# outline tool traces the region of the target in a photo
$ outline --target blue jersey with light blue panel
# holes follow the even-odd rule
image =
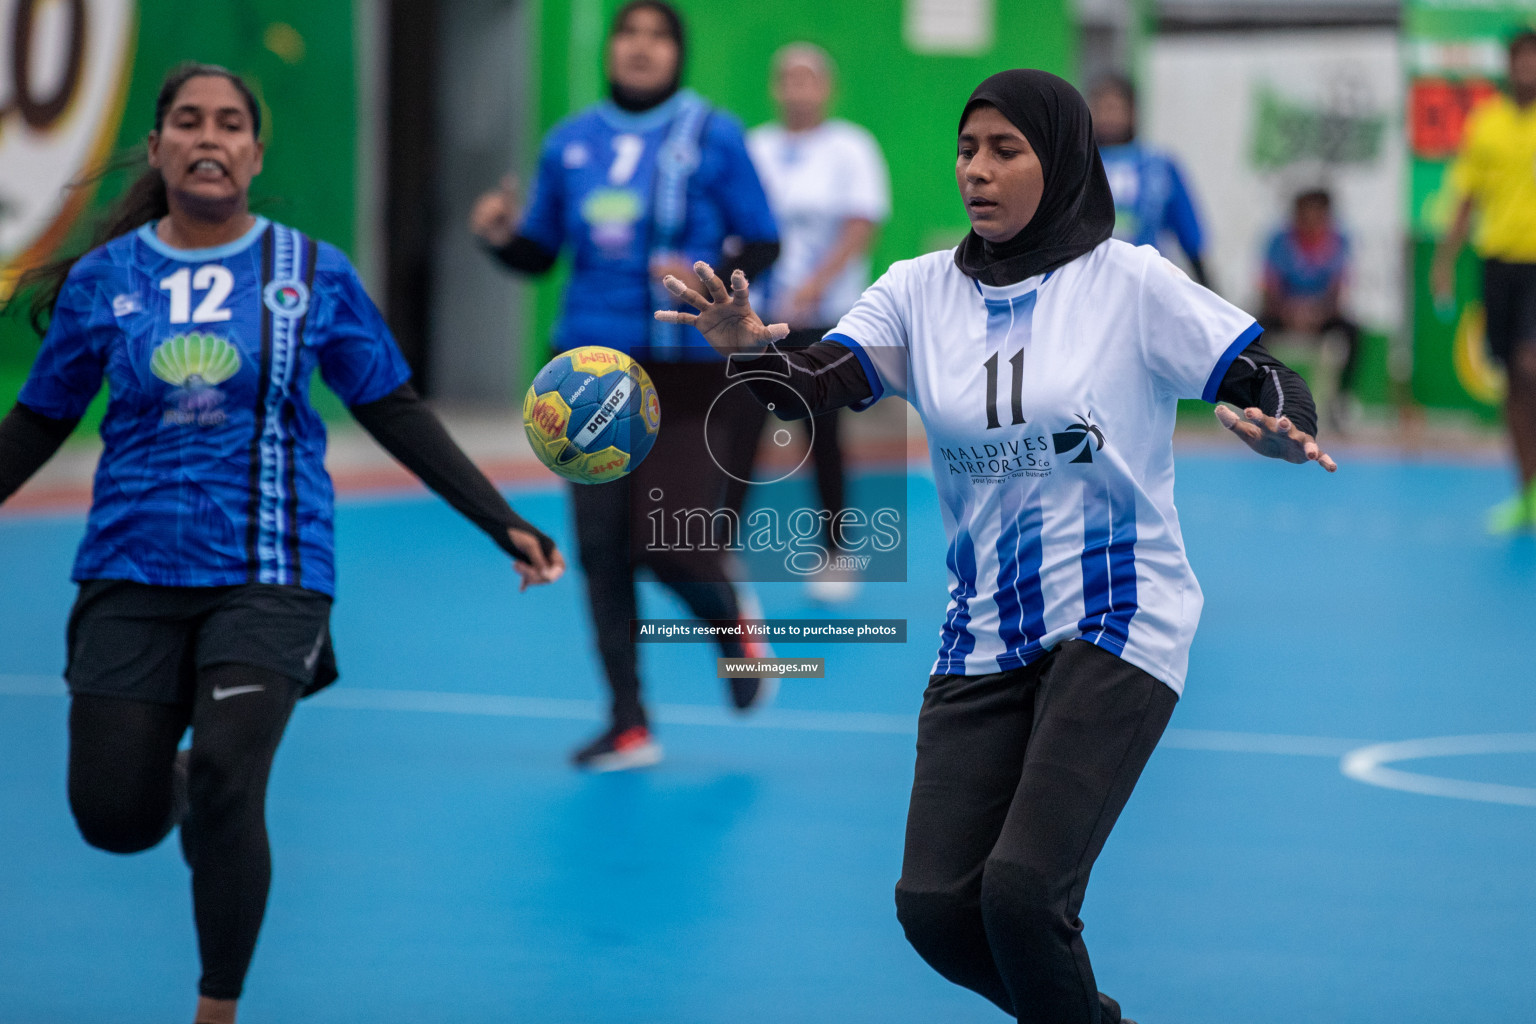
[[[1282,229],[1272,236],[1266,249],[1265,273],[1269,286],[1285,298],[1317,299],[1335,293],[1344,286],[1350,262],[1350,244],[1347,236],[1331,228],[1315,239],[1304,240],[1294,229]]]
[[[661,257],[718,262],[725,238],[734,236],[745,242],[777,241],[777,231],[764,190],[748,154],[740,124],[686,89],[653,109],[635,115],[606,100],[558,124],[544,141],[535,187],[519,232],[554,253],[569,248],[572,271],[553,341],[556,352],[584,345],[604,345],[644,360],[711,360],[719,358],[695,329],[657,323],[651,315],[657,308],[681,308],[651,279],[650,264]]]
[[[1170,156],[1132,142],[1122,145],[1100,147],[1100,153],[1116,208],[1116,222],[1113,237],[1137,245],[1161,246],[1165,234],[1172,233],[1186,256],[1192,260],[1201,256],[1204,245],[1201,223],[1179,167]]]
[[[90,252],[74,266],[60,294],[53,319],[19,401],[43,415],[63,419],[79,418],[106,380],[110,395],[87,530],[72,573],[75,580],[120,579],[155,585],[200,587],[252,583],[291,585],[334,594],[333,491],[324,464],[326,429],[308,400],[313,370],[351,407],[380,399],[409,380],[409,370],[382,318],[341,251],[260,217],[242,239],[214,249],[177,250],[157,239],[152,223]]]

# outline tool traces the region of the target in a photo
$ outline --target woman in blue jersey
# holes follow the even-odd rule
[[[27,276],[38,288],[33,323],[47,328],[42,348],[15,407],[0,424],[0,503],[57,451],[105,380],[111,391],[88,525],[73,571],[80,592],[68,625],[69,801],[81,833],[90,845],[121,854],[149,849],[179,824],[192,885],[202,971],[195,1021],[205,1024],[232,1023],[265,908],[271,872],[263,803],[272,758],[297,700],[337,678],[328,625],[333,589],[332,488],[323,464],[326,430],[309,402],[308,383],[315,369],[386,449],[466,515],[512,557],[524,587],[557,579],[564,565],[551,540],[516,514],[416,398],[401,353],[347,260],[337,249],[249,212],[248,189],[262,162],[259,106],[241,78],[213,65],[188,65],[171,72],[160,90],[148,143],[149,170],[132,186],[100,233],[105,244]],[[190,726],[191,751],[179,756],[178,744]]]
[[[1093,126],[1116,209],[1114,236],[1135,245],[1162,246],[1170,233],[1184,254],[1196,282],[1212,287],[1204,256],[1204,234],[1194,201],[1178,163],[1168,154],[1143,144],[1138,138],[1136,91],[1128,78],[1111,74],[1097,81],[1090,91]]]
[[[1245,413],[1217,406],[1220,422],[1262,455],[1336,469],[1314,441],[1315,410],[1303,381],[1264,350],[1255,319],[1198,285],[1150,249],[1111,239],[1114,208],[1082,97],[1066,82],[1045,72],[1018,70],[993,75],[974,90],[961,115],[955,177],[973,229],[957,248],[894,264],[823,340],[803,350],[759,357],[790,366],[791,381],[814,413],[848,404],[863,409],[888,393],[907,398],[924,420],[948,540],[949,602],[918,726],[917,760],[896,909],[911,944],[944,977],[980,993],[1022,1023],[1118,1024],[1119,1004],[1098,992],[1078,917],[1090,871],[1181,694],[1202,597],[1185,555],[1173,500],[1172,434],[1178,397],[1233,402]],[[674,278],[666,286],[701,313],[657,312],[658,319],[697,326],[721,351],[741,353],[786,337],[787,325],[765,326],[749,307],[746,281],[736,274],[730,290],[701,263],[707,297]]]
[[[522,212],[510,182],[480,198],[470,225],[506,267],[525,274],[545,274],[565,250],[573,268],[553,342],[556,352],[589,344],[622,350],[644,363],[658,390],[664,425],[649,457],[626,480],[571,487],[580,556],[600,655],[612,693],[611,725],[573,755],[577,765],[592,770],[618,770],[654,764],[660,757],[641,698],[637,653],[629,624],[638,616],[634,569],[643,566],[678,594],[700,619],[734,624],[742,617],[741,602],[721,548],[682,550],[650,536],[653,522],[674,523],[688,510],[713,511],[743,500],[730,478],[747,479],[765,413],[738,389],[716,401],[729,384],[720,359],[694,330],[652,321],[650,311],[671,299],[659,283],[668,274],[687,276],[694,260],[719,261],[729,239],[734,253],[725,265],[756,277],[778,254],[779,236],[737,121],[680,85],[685,53],[683,24],[674,8],[657,0],[634,0],[616,12],[607,46],[610,97],[559,123],[544,140],[531,202]],[[743,712],[763,704],[770,685],[757,679],[729,680],[730,703]],[[759,656],[762,645],[729,641],[720,646],[727,657]]]

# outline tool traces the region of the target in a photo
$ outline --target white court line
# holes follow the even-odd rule
[[[314,697],[308,706],[333,709],[387,711],[597,722],[602,720],[601,705],[595,700],[409,690],[354,688],[331,688]],[[797,731],[916,736],[916,714],[843,711],[813,711],[769,708],[744,718],[712,705],[660,704],[652,712],[660,725],[732,727]],[[1337,758],[1363,741],[1334,738],[1183,729],[1169,729],[1160,744],[1175,749]],[[64,696],[64,684],[55,677],[0,675],[0,696]]]
[[[1367,784],[1419,794],[1485,802],[1536,807],[1536,788],[1461,780],[1432,776],[1385,767],[1394,762],[1436,757],[1521,753],[1536,753],[1536,733],[1526,734],[1493,734],[1434,737],[1370,745],[1349,752],[1341,759],[1341,771],[1348,777]]]
[[[1431,757],[1509,753],[1536,753],[1536,734],[1501,734],[1442,737],[1363,745],[1362,741],[1343,738],[1208,730],[1168,729],[1159,745],[1173,749],[1338,759],[1344,776],[1367,784],[1426,795],[1536,807],[1536,788],[1441,778],[1384,767],[1393,762]],[[591,700],[413,690],[342,688],[328,690],[314,697],[311,706],[341,710],[387,711],[593,722],[602,721],[603,713],[598,701]],[[662,703],[654,708],[654,719],[665,725],[774,729],[792,731],[915,736],[917,715],[868,712],[767,709],[748,717],[739,717],[718,706]],[[62,698],[66,693],[62,680],[53,676],[0,674],[0,696]]]

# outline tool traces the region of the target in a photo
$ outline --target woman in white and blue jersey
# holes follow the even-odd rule
[[[511,555],[524,587],[558,579],[564,562],[549,538],[515,514],[414,394],[403,357],[344,254],[249,211],[248,189],[262,162],[259,106],[241,78],[213,65],[187,65],[173,71],[162,85],[148,142],[149,168],[130,189],[99,234],[105,244],[32,272],[34,323],[46,337],[16,406],[0,424],[0,503],[56,452],[103,384],[110,390],[88,524],[72,573],[80,591],[68,625],[69,803],[84,839],[100,849],[126,854],[156,846],[178,823],[188,864],[202,966],[196,1022],[232,1023],[264,912],[271,873],[263,804],[272,759],[296,701],[337,678],[328,625],[335,587],[332,484],[324,468],[325,430],[308,397],[315,369],[380,443]],[[190,726],[191,750],[178,755],[179,742]]]
[[[804,350],[760,356],[783,366],[813,412],[900,395],[923,417],[948,540],[949,600],[922,712],[902,874],[896,889],[898,915],[914,948],[942,975],[985,996],[1017,1020],[1034,1024],[1118,1024],[1119,1004],[1098,992],[1078,917],[1091,868],[1170,717],[1182,688],[1202,597],[1185,554],[1173,497],[1172,435],[1178,398],[1233,402],[1245,413],[1218,406],[1218,419],[1262,455],[1337,468],[1316,444],[1314,403],[1302,380],[1263,349],[1255,319],[1195,283],[1152,250],[1111,239],[1115,211],[1083,99],[1068,83],[1043,71],[1015,70],[994,75],[974,90],[961,115],[956,174],[973,230],[957,248],[894,264],[823,340]],[[730,290],[702,264],[708,298],[673,279],[667,287],[701,313],[658,312],[658,318],[695,325],[722,351],[739,352],[786,337],[787,325],[765,326],[748,306],[746,281],[736,274]]]
[[[659,282],[667,274],[686,274],[694,260],[725,260],[752,279],[768,268],[779,252],[778,231],[738,121],[681,84],[686,62],[685,27],[676,9],[661,0],[629,0],[614,15],[607,43],[608,97],[559,122],[544,139],[528,208],[521,210],[510,182],[479,199],[470,226],[505,267],[531,276],[549,272],[562,252],[569,257],[571,273],[552,341],[555,352],[589,344],[615,348],[641,361],[655,382],[664,422],[652,453],[624,480],[570,487],[580,557],[598,650],[612,695],[610,726],[572,754],[577,766],[597,772],[651,766],[663,756],[645,709],[631,622],[639,616],[635,570],[646,567],[701,619],[735,626],[743,616],[744,593],[737,591],[723,546],[684,547],[651,540],[652,523],[674,521],[691,510],[740,509],[766,412],[738,390],[730,394],[724,362],[694,330],[653,321],[649,311],[671,299]],[[726,691],[733,708],[744,713],[762,705],[771,693],[771,680],[730,679]],[[763,644],[722,636],[721,653],[728,657],[761,656]]]

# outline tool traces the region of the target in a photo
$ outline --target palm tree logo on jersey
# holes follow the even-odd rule
[[[171,424],[196,424],[202,426],[215,426],[225,421],[225,414],[219,407],[224,402],[224,395],[217,386],[235,375],[240,370],[241,360],[238,350],[224,338],[208,333],[192,332],[170,338],[158,345],[151,356],[150,368],[153,375],[175,388],[170,395],[176,404],[164,412],[163,422]]]
[[[1075,456],[1067,460],[1068,464],[1077,463],[1092,463],[1094,451],[1102,450],[1104,443],[1104,436],[1099,427],[1091,421],[1091,410],[1087,416],[1079,414],[1076,422],[1063,431],[1053,433],[1053,444],[1056,454],[1063,455],[1078,452]],[[1088,443],[1090,438],[1097,444]]]

